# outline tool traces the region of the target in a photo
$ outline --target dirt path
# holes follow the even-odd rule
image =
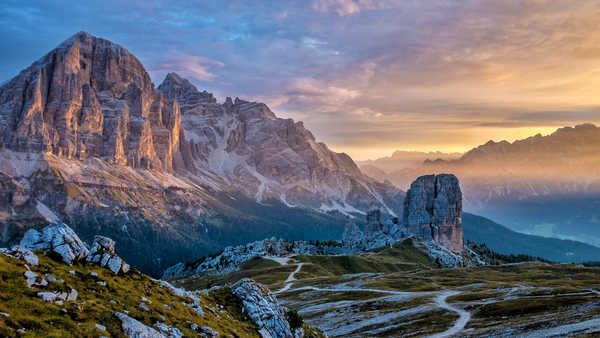
[[[300,271],[304,263],[299,263],[297,267],[288,277],[285,282],[285,286],[281,289],[275,292],[274,293],[274,294],[278,294],[289,290],[293,284],[293,283],[296,279],[294,275]]]
[[[450,290],[446,290],[435,292],[405,292],[389,290],[366,288],[324,288],[309,286],[291,289],[293,283],[296,279],[295,274],[299,272],[304,263],[299,263],[296,269],[288,277],[285,282],[285,286],[281,289],[273,293],[278,294],[288,291],[295,291],[308,290],[324,292],[369,292],[403,296],[410,298],[413,297],[435,294],[434,303],[440,308],[450,311],[455,312],[459,314],[459,318],[452,327],[443,332],[430,336],[437,338],[449,337],[462,331],[472,316],[469,312],[447,303],[447,298],[458,294],[461,291]],[[405,315],[414,311],[418,310],[417,312],[423,311],[425,307],[421,307],[406,310],[393,315]],[[345,330],[345,334],[352,332],[354,330]]]
[[[452,327],[445,331],[431,336],[436,338],[449,337],[458,333],[462,331],[471,317],[470,313],[462,309],[453,306],[447,303],[446,299],[449,297],[460,293],[461,292],[449,290],[440,292],[434,300],[437,305],[441,308],[458,313],[460,317],[454,324]]]

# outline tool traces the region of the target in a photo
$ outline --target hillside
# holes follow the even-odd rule
[[[251,280],[241,280],[234,284],[206,291],[192,292],[176,288],[164,281],[152,279],[135,269],[131,269],[114,251],[114,240],[97,235],[91,249],[87,249],[72,229],[63,224],[51,224],[43,229],[41,233],[34,230],[28,231],[18,246],[0,250],[0,335],[35,337],[43,336],[72,337],[109,335],[115,337],[172,337],[195,336],[209,337],[228,336],[243,337],[292,336],[321,337],[320,333],[302,322],[301,318],[280,305],[267,289]],[[249,310],[257,307],[261,308],[258,314]]]
[[[600,255],[600,248],[580,242],[525,234],[516,232],[509,229],[486,218],[468,213],[463,213],[463,224],[465,239],[480,243],[484,243],[491,249],[499,253],[508,254],[525,254],[533,256],[540,257],[557,262],[574,262],[578,263],[596,260]]]
[[[509,330],[513,336],[546,336],[554,334],[592,334],[600,331],[599,313],[594,305],[598,302],[600,268],[583,268],[573,265],[533,262],[465,268],[439,269],[410,239],[390,247],[382,247],[360,255],[322,256],[295,255],[284,260],[280,257],[256,257],[239,271],[222,275],[189,276],[174,278],[172,282],[190,289],[200,289],[214,285],[229,284],[248,276],[265,282],[283,304],[299,312],[308,323],[321,329],[330,337],[341,337],[435,335],[450,336],[458,334],[471,337],[503,335]]]

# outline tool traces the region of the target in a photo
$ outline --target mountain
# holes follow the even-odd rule
[[[326,211],[337,210],[347,213],[360,212],[368,209],[374,205],[380,205],[384,210],[393,215],[401,213],[401,192],[389,184],[382,184],[363,174],[358,167],[348,155],[331,151],[324,143],[318,143],[312,133],[303,126],[302,122],[278,118],[265,104],[229,98],[221,105],[210,93],[200,91],[188,81],[171,72],[158,88],[165,96],[178,102],[182,113],[182,125],[190,144],[191,156],[201,178],[213,178],[212,185],[235,187],[260,202],[270,197],[290,206],[302,206]]]
[[[395,171],[399,169],[419,165],[427,160],[435,160],[439,159],[446,160],[451,160],[460,158],[463,154],[458,152],[450,153],[446,153],[437,151],[433,152],[405,151],[398,150],[388,157],[384,157],[373,160],[366,160],[357,162],[360,168],[364,170],[368,168],[376,168],[388,173]],[[370,174],[370,171],[365,171]]]
[[[600,248],[595,246],[584,243],[571,240],[564,240],[520,233],[511,230],[504,226],[494,222],[487,218],[467,213],[463,213],[463,221],[464,237],[465,241],[471,241],[485,244],[494,251],[503,254],[525,254],[546,259],[556,262],[574,262],[578,263],[597,260],[600,255]]]
[[[518,231],[583,241],[600,246],[600,237],[596,234],[599,221],[597,206],[600,201],[600,150],[600,128],[591,124],[583,124],[573,127],[560,128],[548,136],[537,135],[510,143],[506,141],[496,142],[490,141],[471,150],[458,159],[452,160],[428,160],[419,165],[408,168],[399,168],[383,177],[404,189],[416,177],[426,174],[448,172],[455,174],[461,182],[466,210],[489,217]]]
[[[270,236],[308,240],[340,237],[347,217],[377,205],[390,214],[401,214],[404,193],[390,184],[380,183],[362,173],[349,156],[331,151],[298,122],[277,118],[265,104],[228,99],[220,105],[211,94],[197,90],[187,81],[171,73],[157,90],[139,60],[121,46],[81,31],[0,87],[0,245],[12,244],[30,227],[40,228],[52,220],[70,224],[84,241],[90,242],[97,233],[115,238],[120,255],[148,273],[158,274],[164,267],[188,257],[208,254],[228,245],[236,245]]]

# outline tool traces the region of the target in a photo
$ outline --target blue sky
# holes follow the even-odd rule
[[[460,151],[492,139],[516,139],[539,132],[548,133],[556,127],[584,122],[600,123],[600,52],[599,9],[596,1],[419,0],[189,1],[4,1],[0,7],[0,35],[4,44],[0,58],[0,81],[7,80],[75,33],[82,30],[121,44],[140,59],[158,86],[168,71],[174,71],[221,98],[234,96],[266,102],[279,116],[303,120],[319,140],[358,159],[389,155],[394,149]]]

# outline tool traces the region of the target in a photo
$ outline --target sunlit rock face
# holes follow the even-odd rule
[[[415,234],[425,240],[432,240],[455,252],[463,252],[462,203],[462,195],[458,180],[454,175],[446,174],[428,175],[420,177],[412,183],[404,202],[404,224],[409,232]]]
[[[139,61],[125,49],[111,42],[80,32],[64,42],[0,88],[0,141],[5,147],[19,151],[52,153],[61,157],[84,160],[89,157],[98,157],[116,164],[172,171],[174,167],[183,165],[179,149],[183,133],[181,129],[179,108],[177,103],[165,99],[161,92],[155,91],[149,76]]]
[[[227,183],[240,189],[260,202],[273,198],[292,206],[302,206],[324,210],[337,210],[347,214],[367,211],[372,205],[378,205],[385,213],[400,214],[402,204],[397,202],[400,191],[391,185],[378,182],[363,174],[348,155],[331,151],[324,143],[317,142],[312,133],[303,126],[302,122],[279,118],[264,104],[229,98],[220,105],[210,93],[198,91],[191,83],[171,72],[158,88],[170,99],[178,100],[182,113],[182,124],[189,143],[194,165],[199,171],[225,179]]]

